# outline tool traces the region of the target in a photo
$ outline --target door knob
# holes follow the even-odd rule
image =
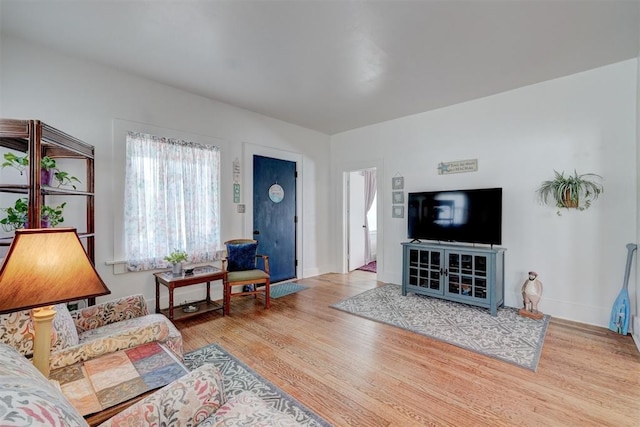
[[[261,233],[257,230],[254,230],[253,233],[254,235],[258,235]]]

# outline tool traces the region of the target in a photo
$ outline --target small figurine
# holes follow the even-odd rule
[[[528,279],[523,283],[522,290],[524,308],[519,311],[519,314],[528,317],[536,319],[540,319],[543,317],[542,313],[538,311],[538,304],[541,298],[543,290],[543,285],[537,278],[538,274],[530,270]]]

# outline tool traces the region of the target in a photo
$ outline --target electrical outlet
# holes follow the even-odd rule
[[[237,207],[237,212],[240,213],[245,213],[245,204],[238,204]]]

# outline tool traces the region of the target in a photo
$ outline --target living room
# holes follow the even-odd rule
[[[541,310],[554,317],[607,328],[612,304],[622,283],[626,243],[637,240],[638,63],[637,56],[492,95],[333,134],[324,133],[253,112],[118,70],[118,64],[106,65],[67,54],[18,37],[2,34],[0,74],[0,117],[40,119],[96,146],[96,268],[113,293],[109,298],[142,293],[153,307],[155,296],[151,272],[119,273],[113,263],[123,260],[116,243],[119,197],[117,180],[124,165],[116,162],[123,143],[114,139],[117,122],[216,139],[222,151],[222,240],[251,236],[250,182],[242,182],[247,213],[238,213],[232,195],[232,162],[240,158],[244,174],[253,154],[280,156],[295,153],[301,164],[299,184],[303,195],[300,214],[299,278],[311,278],[327,273],[343,273],[343,175],[350,170],[376,167],[378,171],[378,281],[399,284],[402,280],[402,242],[407,241],[406,218],[391,218],[391,177],[398,175],[404,177],[404,191],[503,187],[502,246],[506,247],[505,306],[521,306],[520,288],[529,270],[536,270],[545,286]],[[587,211],[562,211],[537,203],[535,190],[542,181],[552,178],[554,170],[592,172],[604,176],[605,193]],[[439,176],[438,163],[477,158],[478,171]],[[637,276],[635,269],[629,287],[634,307],[638,307]],[[179,297],[188,299],[193,296],[186,292]]]

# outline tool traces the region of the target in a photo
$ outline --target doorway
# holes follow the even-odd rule
[[[296,182],[297,175],[295,162],[257,155],[253,155],[253,239],[258,240],[258,250],[260,254],[269,256],[269,262],[271,282],[274,283],[296,278]]]
[[[253,169],[254,156],[259,156],[288,161],[294,163],[297,174],[295,193],[295,206],[296,218],[294,239],[295,243],[295,270],[294,279],[302,277],[302,271],[304,262],[303,243],[302,245],[303,233],[304,215],[302,205],[304,197],[302,191],[304,184],[303,156],[301,154],[245,142],[243,145],[242,162],[244,166],[241,172],[243,184],[241,188],[241,198],[245,204],[242,215],[242,231],[241,235],[253,238],[254,224],[254,182]],[[269,261],[270,266],[275,261],[270,258]],[[276,252],[274,258],[278,257]]]
[[[377,233],[378,229],[377,214],[377,171],[375,167],[366,169],[349,171],[347,175],[347,244],[347,271],[360,270],[377,273]]]

